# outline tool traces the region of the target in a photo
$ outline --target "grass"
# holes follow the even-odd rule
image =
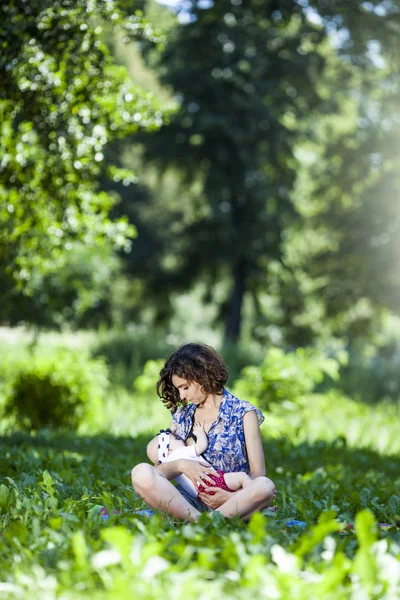
[[[256,597],[263,599],[395,599],[400,597],[400,533],[396,525],[400,520],[400,469],[399,402],[384,402],[373,405],[350,399],[333,391],[271,406],[261,429],[268,473],[278,488],[276,515],[255,515],[249,523],[204,515],[196,524],[178,523],[159,513],[149,519],[134,513],[145,505],[134,493],[129,480],[131,466],[145,460],[147,440],[170,421],[169,414],[154,394],[112,386],[108,392],[97,431],[86,434],[44,431],[31,435],[15,431],[0,436],[0,596],[5,598],[82,599],[130,599],[149,600],[159,598],[211,599]],[[288,519],[306,521],[306,528],[285,526]],[[111,517],[104,522],[99,511],[104,505]],[[356,523],[356,534],[343,529],[346,523]],[[378,529],[376,522],[393,524],[389,530]]]
[[[263,598],[396,598],[390,578],[400,583],[400,572],[381,565],[398,560],[400,540],[399,530],[378,531],[373,520],[394,524],[400,517],[400,495],[398,441],[391,437],[395,423],[390,415],[377,421],[370,407],[351,402],[340,427],[337,418],[344,408],[332,406],[331,421],[324,396],[319,407],[275,407],[263,425],[264,447],[269,475],[277,484],[279,509],[276,516],[257,515],[248,523],[211,519],[205,514],[197,524],[174,523],[172,519],[159,514],[148,520],[133,513],[145,506],[131,488],[129,477],[131,466],[145,459],[145,446],[151,434],[168,421],[168,412],[157,402],[117,394],[115,404],[110,397],[107,411],[108,431],[91,436],[43,432],[34,436],[16,432],[1,438],[0,526],[3,533],[0,544],[0,590],[6,598],[118,598],[176,598],[177,594],[190,598],[243,598],[250,594]],[[339,533],[337,522],[352,522],[358,519],[358,535]],[[366,433],[364,438],[352,435],[348,420],[349,413]],[[307,522],[306,530],[286,527],[285,523],[291,517]],[[111,518],[104,522],[99,514],[100,506],[106,506]],[[379,439],[386,431],[393,445],[380,446]],[[375,436],[364,430],[368,420],[376,423]],[[357,586],[367,592],[375,588],[380,594],[357,596]],[[157,426],[152,416],[159,415]]]

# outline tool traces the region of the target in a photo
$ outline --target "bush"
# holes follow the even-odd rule
[[[272,403],[286,401],[293,402],[299,397],[309,394],[313,391],[317,384],[321,382],[326,375],[334,379],[338,378],[340,364],[338,360],[328,357],[313,349],[306,349],[300,348],[293,352],[285,353],[282,349],[273,347],[269,350],[261,366],[249,366],[244,369],[240,378],[235,384],[234,391],[239,397],[255,403],[260,407],[267,408]]]
[[[5,407],[5,414],[15,418],[19,427],[29,430],[35,430],[46,427],[53,428],[65,427],[75,429],[85,421],[94,421],[97,409],[101,407],[100,401],[108,384],[108,378],[107,369],[103,361],[90,359],[81,352],[58,350],[50,357],[39,355],[32,355],[20,363],[11,385]]]

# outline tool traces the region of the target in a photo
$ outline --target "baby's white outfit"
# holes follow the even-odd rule
[[[182,458],[193,460],[200,462],[204,462],[203,458],[197,454],[194,446],[183,446],[176,449],[169,453],[168,451],[170,435],[168,431],[162,431],[158,436],[158,459],[161,463],[173,461]],[[183,474],[175,477],[175,481],[182,486],[183,489],[194,498],[198,497],[198,492],[189,478]]]

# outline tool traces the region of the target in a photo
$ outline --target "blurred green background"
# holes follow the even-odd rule
[[[1,325],[11,327],[22,325],[37,335],[48,330],[131,331],[134,338],[176,345],[188,339],[204,339],[218,346],[242,347],[261,355],[270,344],[288,348],[311,345],[339,346],[388,358],[396,354],[399,336],[399,138],[399,8],[397,2],[328,3],[323,1],[231,2],[192,2],[188,0],[168,8],[154,2],[47,2],[6,2],[3,9],[0,106],[2,151],[0,190]]]
[[[154,388],[159,362],[183,342],[202,341],[217,347],[229,366],[231,388],[246,379],[242,393],[267,408],[275,402],[295,400],[302,392],[327,394],[332,390],[370,406],[384,402],[398,407],[400,384],[400,242],[399,6],[397,2],[253,1],[245,5],[239,0],[167,2],[114,0],[107,2],[26,2],[19,0],[2,5],[1,45],[0,284],[1,398],[3,431],[46,427],[99,428],[105,389],[112,400],[106,414],[120,423],[117,406],[139,396],[136,380],[149,374],[145,395],[158,412]],[[257,377],[270,380],[264,391],[255,391]],[[295,379],[308,375],[310,383],[297,391]],[[275,394],[284,378],[289,378],[288,390]]]
[[[241,394],[269,409],[274,403],[296,401],[302,393],[328,394],[332,390],[365,405],[398,406],[400,391],[400,217],[399,6],[398,2],[253,1],[246,4],[239,0],[166,2],[113,0],[108,2],[26,2],[19,0],[2,5],[0,87],[2,157],[0,167],[0,314],[2,431],[63,427],[98,431],[104,411],[116,424],[116,431],[139,418],[139,394],[155,409],[148,428],[168,419],[153,391],[161,360],[182,343],[201,340],[218,348],[229,366],[231,389],[239,382]],[[147,381],[141,392],[135,382],[143,376]],[[310,378],[303,390],[301,377]]]
[[[397,598],[399,586],[400,460],[400,0],[164,0],[6,0],[0,7],[0,461],[0,592],[11,598],[176,598],[243,598],[253,591],[256,598]],[[218,536],[211,520],[180,527],[160,514],[146,522],[133,513],[144,506],[130,485],[130,468],[145,458],[146,441],[171,420],[154,391],[159,371],[170,352],[187,341],[202,341],[219,349],[229,368],[228,389],[259,406],[267,417],[261,428],[268,474],[277,483],[279,508],[274,518],[257,515],[249,525],[236,521],[218,524]],[[307,531],[285,527],[289,517],[306,521]],[[357,536],[339,529],[356,519]],[[109,521],[101,521],[101,506],[109,510]],[[377,530],[375,520],[387,523],[388,531]]]

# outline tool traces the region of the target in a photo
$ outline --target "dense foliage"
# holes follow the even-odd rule
[[[133,243],[140,255],[127,255],[127,269],[140,278],[160,317],[165,319],[171,306],[171,296],[198,282],[205,283],[204,300],[217,305],[227,340],[238,340],[243,317],[252,324],[252,335],[264,341],[269,339],[268,324],[277,323],[284,340],[302,345],[332,332],[351,337],[367,336],[379,310],[398,306],[396,266],[398,210],[398,153],[396,146],[399,89],[397,49],[400,8],[398,2],[340,3],[290,1],[233,3],[227,0],[205,6],[196,1],[185,3],[192,18],[169,32],[161,55],[150,54],[149,66],[155,66],[163,83],[174,92],[180,110],[155,134],[140,136],[145,146],[145,164],[148,159],[186,183],[171,197],[171,191],[151,183],[153,199],[138,192],[143,239]]]
[[[49,355],[38,353],[21,358],[13,363],[9,360],[1,367],[0,382],[3,388],[6,386],[4,416],[9,417],[18,428],[30,431],[47,427],[76,429],[84,423],[93,426],[96,421],[96,415],[101,409],[108,383],[108,375],[106,365],[100,360],[93,360],[84,355],[82,351],[77,352],[59,350]]]
[[[250,337],[260,342],[302,345],[335,335],[350,343],[373,336],[378,339],[383,315],[398,308],[398,175],[398,50],[399,2],[335,3],[280,0],[271,3],[223,1],[207,5],[194,1],[181,4],[181,23],[155,2],[33,2],[11,1],[2,4],[2,40],[0,108],[2,116],[1,138],[4,151],[0,168],[1,222],[0,273],[2,320],[10,324],[33,323],[42,328],[60,327],[65,323],[84,327],[142,321],[170,326],[179,296],[193,289],[200,307],[211,306],[212,319],[230,342]],[[165,118],[173,102],[177,110],[170,120]],[[122,248],[119,260],[113,252],[116,247]]]
[[[105,148],[113,140],[138,130],[156,128],[162,123],[162,114],[153,96],[131,83],[124,68],[115,64],[105,40],[105,27],[123,28],[126,38],[138,36],[155,39],[153,30],[132,7],[131,16],[126,16],[118,2],[23,1],[13,0],[0,5],[0,31],[1,47],[0,72],[1,82],[0,99],[2,160],[0,165],[1,281],[4,292],[2,299],[4,317],[19,298],[16,288],[41,295],[37,277],[44,271],[54,271],[66,262],[73,242],[80,240],[87,246],[96,247],[105,243],[127,248],[135,230],[123,219],[113,222],[108,215],[114,200],[111,195],[102,192],[98,184],[99,175],[106,170],[113,177],[131,182],[133,175],[129,172],[122,172],[104,161]],[[35,311],[31,308],[31,317],[24,311],[20,318],[35,321]],[[47,310],[53,310],[52,304],[41,301]]]
[[[263,362],[260,366],[249,366],[243,369],[241,376],[235,383],[235,387],[238,397],[245,397],[265,409],[271,404],[278,402],[294,402],[301,401],[307,394],[309,401],[313,401],[311,395],[317,384],[323,381],[324,376],[328,376],[332,379],[338,379],[340,364],[338,360],[325,356],[316,350],[299,348],[294,352],[286,353],[279,348],[272,347],[267,352]],[[345,360],[345,356],[339,358]]]
[[[380,533],[371,511],[363,510],[356,517],[357,536],[351,531],[340,533],[341,526],[334,518],[334,512],[313,508],[310,512],[310,522],[306,532],[285,526],[285,519],[257,515],[247,524],[203,517],[197,524],[185,525],[157,516],[147,519],[134,514],[134,509],[141,506],[130,490],[126,470],[130,466],[124,455],[137,457],[136,446],[128,439],[68,440],[39,440],[31,447],[28,439],[12,438],[8,453],[8,461],[13,471],[31,468],[34,474],[20,473],[5,479],[0,488],[1,519],[4,527],[1,547],[1,590],[10,598],[40,593],[48,598],[119,598],[175,597],[179,593],[190,599],[205,593],[208,598],[246,598],[250,592],[260,598],[285,598],[295,596],[301,599],[325,597],[329,599],[367,597],[395,599],[399,583],[398,544],[395,531]],[[113,516],[106,522],[102,521],[100,511],[103,504]],[[320,477],[307,484],[316,493]],[[364,492],[360,499],[362,504],[370,504],[370,497]],[[309,506],[318,501],[309,497],[303,501]],[[100,471],[100,477],[93,487],[93,474]],[[50,470],[43,470],[44,460]]]
[[[0,329],[0,596],[7,598],[80,599],[221,598],[398,600],[400,596],[399,321],[389,315],[399,311],[399,64],[400,1],[252,0],[186,0],[175,5],[179,18],[150,0],[8,0],[0,5],[0,325],[33,324],[29,346],[26,329]],[[182,342],[203,341],[219,347],[230,371],[229,390],[264,410],[262,434],[268,476],[276,482],[278,511],[254,515],[249,523],[204,514],[195,524],[179,523],[157,512],[149,518],[139,511],[146,507],[130,486],[131,466],[144,460],[147,441],[171,419],[154,390],[163,359]],[[57,335],[41,333],[41,329],[117,324],[119,329]]]
[[[174,599],[179,591],[190,599],[204,592],[209,597],[245,598],[250,591],[261,598],[285,598],[294,594],[301,598],[317,597],[332,598],[355,598],[374,589],[376,598],[394,599],[399,581],[399,535],[395,528],[386,532],[377,530],[375,519],[390,523],[399,518],[400,494],[396,477],[400,465],[397,458],[381,456],[371,449],[351,448],[342,443],[315,442],[291,443],[288,438],[265,439],[268,473],[278,483],[278,515],[255,516],[249,524],[235,521],[211,520],[207,517],[192,525],[176,524],[161,515],[148,518],[133,514],[144,505],[133,493],[128,479],[131,465],[144,459],[144,450],[149,434],[131,438],[103,434],[95,437],[47,436],[33,437],[17,435],[1,439],[4,449],[0,462],[3,477],[0,485],[1,559],[1,589],[9,598],[45,593],[48,598],[79,598],[89,595],[95,598],[147,598],[155,593]],[[285,526],[290,517],[307,522],[306,528]],[[344,525],[356,519],[357,536]],[[105,523],[100,512],[103,505],[111,516]],[[356,513],[366,507],[372,512]]]

